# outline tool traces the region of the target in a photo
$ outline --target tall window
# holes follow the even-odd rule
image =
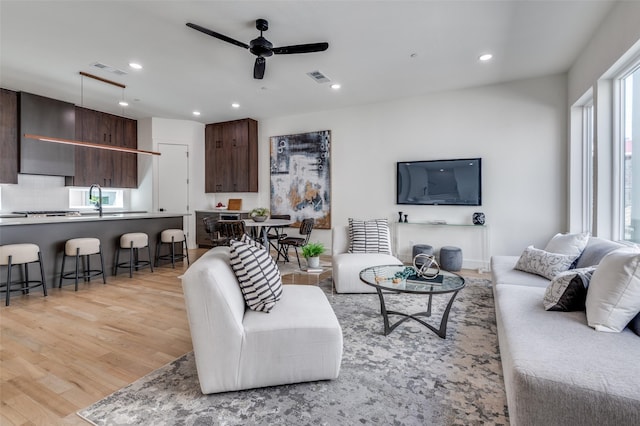
[[[592,233],[593,227],[594,197],[594,135],[593,99],[583,107],[582,115],[583,133],[582,131],[583,143],[583,174],[582,178],[583,186],[583,202],[582,211],[583,215],[582,219],[583,227],[583,231]]]
[[[623,192],[622,196],[623,208],[623,216],[622,220],[623,226],[623,238],[628,241],[640,243],[640,63],[621,79],[620,89],[621,111],[620,117],[621,121],[620,134],[622,168]]]

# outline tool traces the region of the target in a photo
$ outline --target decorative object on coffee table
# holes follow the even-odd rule
[[[439,275],[440,271],[440,267],[435,259],[435,256],[427,254],[417,254],[413,259],[413,267],[415,270],[417,276],[422,278],[429,279],[434,279]]]
[[[398,222],[403,222],[403,213],[404,212],[400,211],[397,213],[399,214],[399,218]]]
[[[412,246],[412,257],[414,260],[415,265],[420,266],[422,265],[422,258],[421,258],[416,261],[415,259],[416,255],[421,254],[432,255],[434,254],[434,250],[432,246],[431,245],[423,244],[417,244]]]
[[[485,223],[485,217],[484,213],[480,212],[474,212],[472,216],[472,221],[474,225],[484,225]]]
[[[258,208],[254,208],[250,213],[251,218],[256,222],[263,222],[268,218],[270,211],[266,208],[260,207]]]
[[[404,214],[404,223],[408,223],[408,215],[406,214]]]

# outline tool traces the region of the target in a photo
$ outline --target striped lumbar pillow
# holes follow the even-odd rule
[[[244,238],[240,241],[232,240],[230,244],[230,264],[237,278],[246,303],[249,308],[256,311],[270,312],[282,295],[282,285],[281,276],[276,264],[267,251],[260,244],[249,242],[243,242]]]
[[[391,254],[390,232],[387,219],[382,219],[366,220],[366,221],[349,218],[349,236],[350,244],[348,253],[378,253]]]

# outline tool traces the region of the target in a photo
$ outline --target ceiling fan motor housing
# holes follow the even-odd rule
[[[250,52],[257,56],[262,57],[268,57],[273,55],[272,49],[274,45],[265,38],[261,36],[250,42]]]

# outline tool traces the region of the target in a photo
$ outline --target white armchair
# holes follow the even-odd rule
[[[322,290],[316,286],[298,285],[284,285],[282,298],[269,313],[252,311],[247,308],[237,280],[229,263],[229,247],[214,247],[190,266],[182,278],[182,282],[193,344],[197,370],[202,392],[206,394],[317,380],[334,379],[338,377],[342,357],[343,341],[341,328],[331,306]]]
[[[334,286],[337,293],[373,293],[377,290],[373,287],[365,284],[359,279],[359,274],[361,270],[367,267],[379,265],[402,265],[401,261],[392,255],[380,253],[348,253],[349,243],[349,237],[348,226],[340,226],[332,228],[332,270]]]

